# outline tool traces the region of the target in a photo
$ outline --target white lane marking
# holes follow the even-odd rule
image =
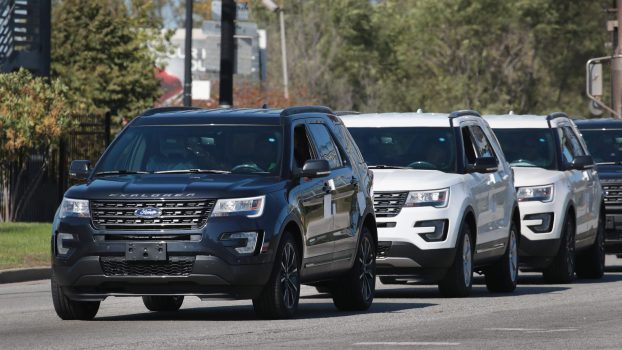
[[[512,331],[528,333],[544,333],[565,332],[569,332],[576,331],[579,329],[575,328],[563,328],[553,329],[531,328],[486,328],[483,330],[498,331]]]
[[[457,346],[461,343],[454,342],[360,342],[352,345],[359,346]]]

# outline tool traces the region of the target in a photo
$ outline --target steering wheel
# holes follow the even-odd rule
[[[415,169],[421,169],[434,170],[438,170],[438,167],[435,165],[429,162],[425,161],[416,161],[406,165],[409,167]]]
[[[248,163],[244,164],[241,164],[234,167],[231,170],[232,173],[247,173],[260,172],[264,172],[264,170],[262,169],[257,165],[253,163]]]
[[[524,165],[531,166],[535,166],[537,165],[531,162],[531,161],[524,159],[518,159],[511,162],[510,165]]]

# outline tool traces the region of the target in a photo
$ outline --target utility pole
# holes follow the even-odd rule
[[[622,114],[622,48],[621,39],[622,39],[620,27],[622,26],[622,0],[617,0],[616,12],[617,22],[618,24],[616,29],[617,45],[611,63],[612,101],[613,109],[615,113],[614,117],[620,118]]]
[[[192,47],[193,9],[193,0],[186,0],[185,17],[185,46],[184,69],[184,81],[183,102],[184,106],[191,106],[192,104]]]
[[[284,11],[282,6],[277,5],[274,1],[270,0],[262,0],[262,4],[271,11],[279,13],[280,29],[281,44],[282,58],[283,82],[284,94],[285,99],[289,100],[288,76],[287,57],[286,41],[285,34],[285,30]]]
[[[221,35],[220,79],[219,98],[219,103],[221,107],[233,107],[233,80],[235,53],[235,29],[236,5],[234,0],[222,0]]]

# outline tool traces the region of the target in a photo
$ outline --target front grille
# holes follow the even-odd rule
[[[601,180],[602,188],[604,192],[604,202],[606,206],[622,206],[622,183],[618,180]]]
[[[191,273],[194,265],[195,257],[170,257],[168,261],[127,261],[122,257],[101,257],[100,261],[103,272],[107,276],[186,276]]]
[[[191,200],[149,200],[115,201],[104,200],[98,201],[91,201],[90,207],[93,226],[98,229],[117,230],[138,230],[161,229],[178,229],[187,230],[200,228],[205,224],[215,204],[215,200],[197,199]],[[160,216],[153,218],[141,218],[135,215],[135,211],[141,208],[159,208],[162,212]]]
[[[405,203],[406,199],[408,195],[408,192],[374,192],[374,205],[376,217],[393,217],[399,214],[401,210]]]

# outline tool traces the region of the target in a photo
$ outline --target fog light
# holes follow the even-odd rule
[[[221,235],[220,239],[225,247],[234,248],[237,253],[242,254],[250,254],[256,251],[259,236],[259,232],[237,232],[235,233],[225,233]]]
[[[552,230],[554,214],[552,213],[540,213],[536,214],[530,214],[525,216],[523,220],[524,220],[526,225],[535,233],[544,233],[549,232]]]
[[[56,241],[57,251],[58,255],[66,255],[69,251],[70,249],[69,244],[70,246],[69,241],[71,241],[75,238],[72,234],[66,233],[57,233],[56,237]]]
[[[448,220],[430,220],[426,221],[418,221],[414,226],[416,230],[415,230],[425,241],[430,242],[434,242],[443,241],[446,239],[448,230]]]

